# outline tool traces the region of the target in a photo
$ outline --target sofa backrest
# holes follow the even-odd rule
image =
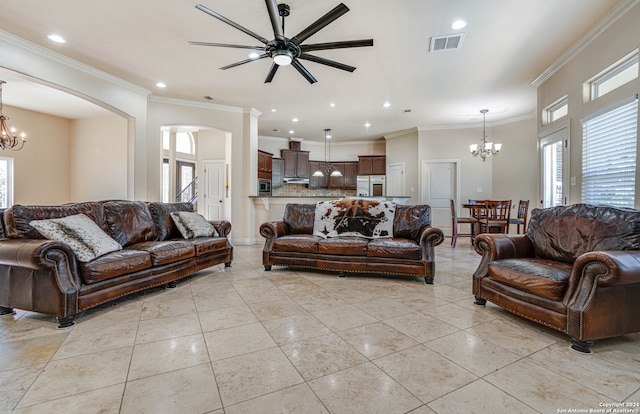
[[[536,256],[540,258],[556,260],[572,264],[581,255],[590,251],[619,250],[640,250],[640,211],[636,210],[585,204],[568,205],[543,209],[535,209],[531,212],[531,216],[526,234],[533,244]]]
[[[155,240],[157,236],[155,225],[150,210],[145,202],[137,201],[116,200],[103,202],[103,206],[105,215],[105,220],[108,226],[108,232],[122,247],[135,243]]]
[[[171,212],[184,211],[193,211],[193,204],[188,202],[178,203],[172,203],[153,202],[148,203],[149,209],[156,227],[157,236],[158,240],[165,240],[175,238],[181,238],[182,236],[170,215]]]
[[[396,205],[395,215],[394,216],[393,237],[417,240],[422,228],[430,225],[430,206],[426,205]],[[283,221],[288,224],[291,234],[312,234],[313,232],[316,204],[292,204],[286,204]]]
[[[33,220],[53,219],[65,217],[77,214],[85,214],[98,224],[104,231],[108,230],[103,207],[100,202],[86,202],[52,206],[26,205],[14,205],[5,211],[4,217],[6,236],[10,238],[45,239],[39,232],[28,224]]]

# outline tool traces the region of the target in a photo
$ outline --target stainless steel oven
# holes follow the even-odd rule
[[[259,179],[258,182],[258,195],[263,196],[270,196],[271,194],[271,180],[267,179]]]

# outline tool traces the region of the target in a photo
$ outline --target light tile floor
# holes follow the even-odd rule
[[[471,276],[480,258],[463,239],[454,250],[446,243],[436,249],[437,271],[434,285],[426,285],[422,279],[357,276],[339,278],[332,274],[275,267],[271,272],[262,271],[261,246],[236,246],[233,267],[215,266],[179,283],[177,289],[149,291],[81,314],[73,328],[58,330],[54,318],[22,311],[0,319],[0,412],[31,413],[337,413],[552,413],[602,409],[604,404],[626,402],[631,412],[640,412],[640,371],[640,334],[595,342],[593,355],[582,355],[570,350],[568,337],[510,314],[493,305],[475,306],[471,292]]]

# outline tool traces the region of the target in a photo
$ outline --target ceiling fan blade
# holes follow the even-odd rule
[[[240,45],[230,44],[214,43],[206,42],[192,41],[188,41],[188,45],[205,46],[221,47],[234,48],[248,49],[257,50],[262,50],[262,51],[266,50],[266,47],[260,46],[252,46]]]
[[[259,60],[271,56],[268,54],[265,54],[261,55],[256,58],[243,60],[220,68],[218,69],[225,70],[244,64]]]
[[[271,67],[268,73],[264,83],[270,83],[273,79],[279,67],[279,65],[274,62],[273,62]]]
[[[373,46],[373,39],[361,39],[363,40],[344,41],[312,44],[302,45],[301,44],[300,48],[302,52],[322,50],[336,49],[343,48],[364,47]]]
[[[280,19],[278,7],[277,0],[265,0],[271,22],[273,28],[274,36],[277,40],[284,40],[284,34]]]
[[[316,83],[318,81],[311,74],[298,60],[299,59],[294,59],[291,64],[295,69],[297,69],[300,74],[307,79],[310,84]]]
[[[316,56],[303,53],[297,58],[312,61],[317,63],[322,64],[350,72],[352,72],[357,68],[352,66],[344,64],[331,60]]]
[[[266,45],[269,41],[269,40],[257,34],[230,20],[216,12],[213,11],[203,5],[199,4],[194,7],[225,23],[255,38]]]
[[[340,4],[320,18],[303,30],[297,35],[290,40],[295,44],[298,45],[311,36],[350,10],[348,7],[342,3]]]

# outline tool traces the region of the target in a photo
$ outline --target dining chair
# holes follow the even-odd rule
[[[509,226],[510,220],[511,200],[486,200],[485,202],[484,217],[479,220],[480,228],[480,233],[503,233],[507,234]]]
[[[456,210],[456,204],[454,200],[450,198],[450,205],[452,221],[452,239],[451,244],[454,248],[456,245],[458,235],[459,236],[466,237],[470,237],[470,240],[473,241],[475,227],[478,223],[477,219],[473,217],[458,217]],[[469,233],[458,233],[458,224],[469,224],[470,228]]]
[[[517,234],[520,234],[520,226],[523,225],[523,233],[527,232],[526,231],[527,219],[528,213],[528,209],[530,201],[528,200],[520,200],[519,202],[517,216],[516,218],[510,218],[509,224],[517,225]]]

